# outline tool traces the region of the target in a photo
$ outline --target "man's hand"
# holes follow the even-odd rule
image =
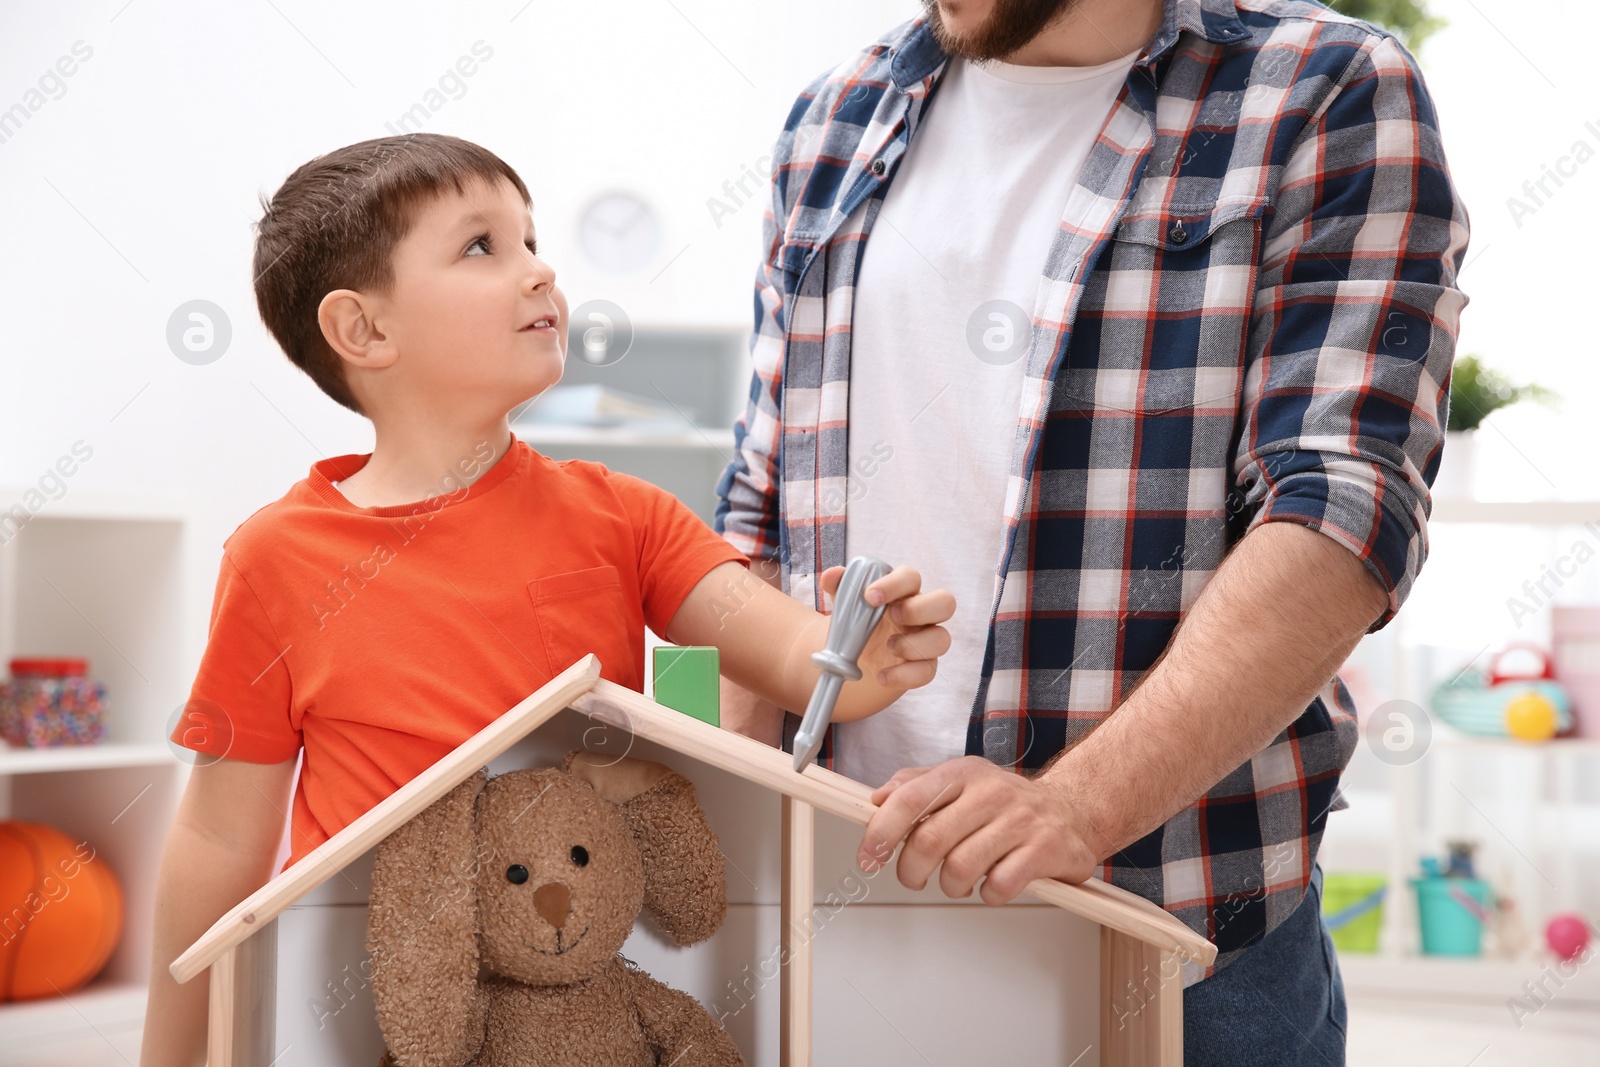
[[[1096,870],[1100,840],[1084,822],[1061,782],[1024,778],[979,756],[966,756],[933,766],[901,769],[870,795],[880,809],[866,826],[857,861],[864,871],[875,871],[893,854],[896,843],[906,839],[897,864],[897,879],[909,889],[922,890],[934,868],[941,865],[940,887],[949,898],[967,898],[980,878],[985,879],[979,894],[986,904],[1001,905],[1013,899],[1035,878],[1054,878],[1067,883],[1083,882]]]

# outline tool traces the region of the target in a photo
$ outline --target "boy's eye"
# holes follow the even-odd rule
[[[466,251],[469,253],[475,248],[482,246],[487,254],[491,249],[492,239],[490,234],[482,234],[473,240],[467,247]],[[537,255],[537,244],[536,240],[525,241],[525,247],[532,253]]]

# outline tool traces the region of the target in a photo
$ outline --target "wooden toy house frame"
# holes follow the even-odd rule
[[[812,1058],[812,958],[810,938],[797,937],[793,915],[809,909],[813,875],[814,816],[817,809],[864,827],[876,810],[867,786],[816,765],[794,772],[791,755],[663,706],[631,690],[599,678],[600,662],[592,654],[576,663],[230,910],[170,966],[180,984],[210,969],[208,1067],[267,1067],[273,1055],[264,1016],[276,970],[276,939],[258,937],[282,912],[566,707],[777,792],[781,796],[782,924],[785,959],[780,981],[780,1056],[783,1067],[808,1067]],[[1038,878],[1024,892],[1100,925],[1100,1061],[1102,1067],[1171,1066],[1182,1063],[1181,960],[1210,965],[1217,948],[1146,899],[1094,879],[1076,885]],[[1149,994],[1137,1012],[1117,1014],[1112,996],[1123,988],[1142,988]]]

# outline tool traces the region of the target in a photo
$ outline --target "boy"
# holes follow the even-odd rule
[[[202,1063],[207,982],[173,983],[168,965],[224,912],[271,877],[298,755],[302,764],[291,807],[289,866],[577,659],[595,651],[606,679],[642,690],[644,625],[675,643],[717,645],[725,674],[783,707],[803,707],[816,675],[808,654],[823,647],[828,620],[746,573],[747,560],[662,489],[590,462],[551,462],[511,435],[507,413],[559,381],[566,352],[567,306],[550,269],[536,254],[528,191],[514,171],[490,152],[457,138],[424,134],[362,142],[302,165],[265,206],[255,249],[255,292],[263,320],[290,358],[335,400],[374,422],[373,453],[323,459],[282,498],[254,513],[226,541],[206,650],[174,742],[200,752],[165,849],[158,888],[152,979],[141,1061],[148,1067]],[[846,685],[835,714],[841,722],[865,717],[933,678],[955,602],[945,590],[921,593],[918,572],[900,566],[867,589],[870,602],[891,604],[862,657],[863,680]],[[823,580],[835,591],[842,567]]]

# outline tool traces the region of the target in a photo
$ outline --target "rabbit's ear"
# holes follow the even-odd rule
[[[486,1001],[479,989],[478,909],[476,880],[479,863],[476,806],[488,774],[480,770],[399,828],[380,844],[375,857],[368,914],[367,945],[372,961],[372,987],[377,1016],[385,1040],[397,1063],[410,1067],[458,1066],[476,1057],[484,1039]]]
[[[644,860],[645,880],[644,906],[654,915],[660,927],[680,945],[690,945],[706,939],[719,928],[726,914],[726,881],[723,854],[690,781],[662,764],[634,758],[618,758],[599,753],[575,751],[567,756],[563,768],[591,783],[601,796],[619,806],[629,823]]]

